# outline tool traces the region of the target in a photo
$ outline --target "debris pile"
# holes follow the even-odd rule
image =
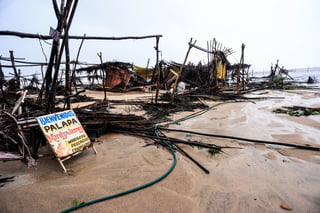
[[[270,75],[256,81],[248,76],[251,65],[244,62],[244,55],[245,45],[241,44],[241,58],[239,63],[231,64],[228,57],[234,53],[232,49],[224,46],[215,39],[208,41],[206,49],[195,44],[196,40],[190,39],[183,63],[159,61],[159,41],[162,35],[115,37],[81,36],[69,35],[69,31],[77,6],[78,1],[61,1],[60,10],[57,1],[53,1],[54,9],[57,19],[57,27],[51,29],[50,35],[44,35],[7,31],[0,31],[0,35],[52,41],[52,48],[48,62],[29,62],[14,56],[14,52],[10,51],[8,57],[0,56],[0,61],[7,64],[0,64],[0,154],[1,159],[24,159],[30,166],[35,165],[35,161],[38,157],[39,148],[47,143],[39,127],[35,118],[48,114],[71,109],[71,102],[82,102],[90,99],[82,94],[86,89],[104,90],[104,97],[103,101],[97,99],[95,104],[89,106],[73,109],[91,137],[98,137],[108,131],[121,132],[149,138],[157,143],[161,144],[161,139],[169,140],[178,152],[186,153],[175,143],[182,143],[218,149],[222,148],[208,144],[192,143],[168,137],[162,132],[160,138],[156,138],[153,132],[156,124],[170,120],[168,116],[174,112],[185,111],[191,111],[195,109],[208,109],[205,99],[218,101],[246,99],[241,95],[249,91],[268,88],[284,88],[284,81],[285,77],[293,80],[286,69],[279,67],[278,62],[271,69]],[[155,39],[156,62],[153,68],[139,66],[123,62],[103,62],[101,52],[97,54],[100,60],[100,64],[88,64],[78,60],[82,45],[85,40],[123,40],[125,39]],[[127,92],[134,90],[156,93],[149,102],[138,101],[122,102],[126,104],[137,105],[147,112],[145,117],[133,115],[112,114],[108,110],[110,106],[121,103],[107,99],[107,91]],[[207,60],[204,64],[200,62],[196,65],[191,63],[187,63],[190,51],[194,49],[206,54]],[[69,39],[82,39],[81,43],[75,60],[70,60]],[[41,68],[42,74],[42,80],[36,74],[24,76],[20,69],[26,66],[33,66]],[[3,69],[12,69],[9,79],[4,74]],[[90,84],[85,85],[84,78],[88,80]],[[160,96],[160,90],[168,92]],[[26,95],[33,94],[32,98]],[[57,105],[63,103],[63,107]]]

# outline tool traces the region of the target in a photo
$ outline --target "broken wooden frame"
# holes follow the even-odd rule
[[[80,36],[68,35],[68,30],[70,26],[74,13],[77,3],[77,1],[74,2],[72,8],[72,1],[67,1],[66,8],[61,1],[61,7],[60,12],[55,1],[53,1],[54,8],[58,19],[58,23],[55,32],[56,36],[50,35],[45,35],[25,33],[21,32],[9,31],[0,31],[0,36],[16,36],[22,38],[34,38],[44,40],[53,40],[53,46],[49,63],[41,63],[41,65],[48,65],[47,70],[45,76],[45,81],[46,95],[49,99],[48,109],[47,112],[54,112],[54,102],[57,79],[60,63],[61,65],[61,57],[65,48],[66,53],[68,52],[68,39],[82,39],[82,43],[85,40],[118,40],[139,39],[143,39],[156,38],[156,64],[154,72],[156,72],[158,66],[159,40],[163,35],[132,36],[120,37],[112,37],[90,36]],[[66,79],[66,89],[68,89],[67,94],[71,94],[71,82],[73,82],[73,79]],[[42,91],[44,88],[42,87],[40,94],[39,92],[38,103],[41,104],[42,102]],[[66,54],[66,66],[67,68],[71,62],[68,59],[68,55]],[[70,78],[69,68],[66,71],[66,78]],[[53,63],[55,70],[52,80],[52,73]],[[62,44],[60,47],[58,43],[61,38],[62,40]],[[67,105],[69,109],[70,107],[69,100],[67,100]],[[73,78],[75,78],[74,70],[71,76]],[[64,30],[64,34],[58,33]],[[81,45],[78,52],[78,56],[81,47]],[[60,51],[55,48],[60,48]],[[51,90],[48,89],[50,85]],[[69,15],[70,10],[71,10],[71,14]],[[78,58],[75,64],[77,64]],[[68,16],[70,18],[67,20]]]
[[[63,169],[64,173],[67,173],[68,171],[68,170],[63,163],[65,161],[83,152],[84,150],[77,152],[67,157],[61,158],[57,157],[57,159],[59,163]],[[94,152],[96,154],[97,154],[97,150],[95,148],[93,144],[90,145],[90,146]],[[90,148],[88,147],[84,148],[86,149]]]
[[[185,59],[183,63],[180,67],[179,71],[176,75],[175,81],[172,86],[173,92],[172,90],[171,98],[171,102],[172,104],[174,99],[174,95],[178,83],[184,68],[191,48],[194,48],[199,50],[208,54],[208,70],[210,70],[210,81],[214,87],[217,87],[217,66],[216,68],[217,61],[219,56],[221,60],[223,57],[226,61],[226,57],[234,53],[234,52],[231,48],[223,47],[222,43],[216,41],[216,38],[209,42],[207,42],[207,49],[200,47],[196,45],[196,41],[192,42],[192,37],[188,43],[189,47],[186,54]],[[211,68],[210,69],[210,64],[212,64]]]

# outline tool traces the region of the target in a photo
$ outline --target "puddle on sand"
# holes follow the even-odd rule
[[[271,112],[275,109],[285,106],[299,106],[312,107],[320,102],[316,99],[306,99],[304,95],[279,91],[270,91],[268,94],[269,97],[285,97],[281,99],[267,99],[255,102],[257,104],[246,104],[243,111],[247,118],[247,122],[246,126],[247,130],[253,130],[257,133],[264,139],[273,140],[279,138],[285,140],[285,142],[294,142],[298,143],[319,145],[318,137],[320,134],[320,128],[316,128],[320,125],[320,116],[314,116],[295,118],[282,114],[278,114]],[[293,137],[288,138],[289,134]],[[299,138],[299,140],[295,139]]]

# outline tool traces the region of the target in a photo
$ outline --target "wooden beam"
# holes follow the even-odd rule
[[[133,36],[119,37],[115,37],[95,36],[83,36],[69,35],[69,39],[76,39],[95,40],[124,40],[137,39],[135,40],[141,39],[145,39],[162,37],[162,35],[155,35],[137,36]],[[22,38],[32,38],[36,39],[49,40],[54,39],[49,35],[45,35],[28,33],[12,31],[0,31],[0,36],[14,36]],[[61,37],[64,37],[64,35],[61,35]]]

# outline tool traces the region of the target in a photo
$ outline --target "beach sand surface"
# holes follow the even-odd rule
[[[210,171],[210,175],[205,173],[184,155],[177,153],[177,164],[172,173],[162,181],[142,190],[120,197],[105,201],[76,210],[78,212],[190,212],[194,213],[221,212],[285,212],[284,203],[291,208],[291,212],[320,212],[320,152],[289,148],[282,146],[267,145],[174,132],[166,132],[167,135],[187,140],[210,143],[222,146],[231,146],[235,149],[223,149],[223,153],[210,155],[206,149],[180,145],[185,151]],[[158,178],[168,171],[173,162],[173,156],[166,148],[158,146],[145,146],[153,141],[128,135],[110,133],[100,137],[95,144],[98,154],[89,149],[65,162],[65,166],[71,171],[65,175],[57,160],[53,158],[52,151],[46,146],[41,148],[40,153],[46,156],[37,160],[37,167],[29,168],[19,161],[0,162],[0,176],[15,176],[14,182],[10,182],[0,189],[0,212],[58,212],[71,207],[74,200],[86,202],[140,186]],[[248,97],[259,97],[260,101],[222,104],[197,117],[169,126],[173,129],[180,129],[213,134],[226,135],[254,139],[320,147],[320,116],[292,117],[282,114],[275,114],[271,110],[284,106],[320,107],[319,91],[298,91],[294,92],[265,90],[248,94]],[[109,99],[124,99],[149,98],[152,94],[144,93],[114,94],[109,92]],[[139,109],[124,106],[111,109],[113,112],[143,114]],[[170,116],[174,120],[184,117],[193,112],[181,112]],[[88,91],[88,96],[103,97],[103,92]],[[218,102],[207,102],[210,107]]]

